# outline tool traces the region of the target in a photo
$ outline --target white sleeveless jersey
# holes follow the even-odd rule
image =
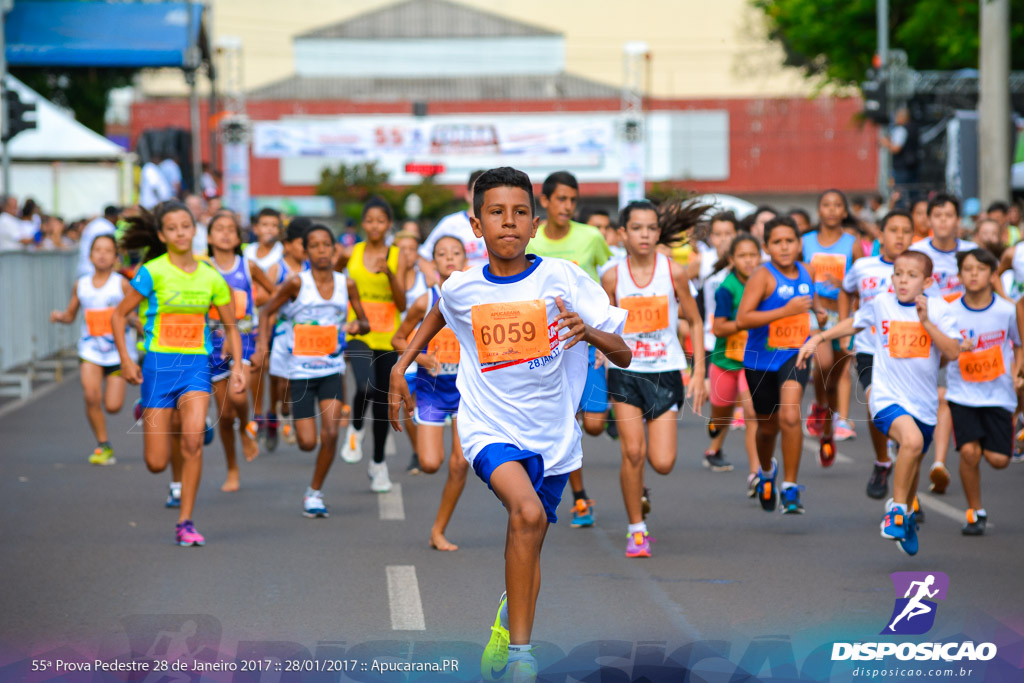
[[[281,242],[276,242],[267,255],[261,258],[257,258],[258,247],[258,243],[253,243],[246,246],[243,250],[243,254],[245,258],[256,263],[257,266],[266,273],[283,258],[284,254],[283,250],[283,246]]]
[[[1007,283],[1007,274],[1004,272],[1003,279],[1004,289],[1009,297],[1015,301],[1019,300],[1024,290],[1024,241],[1014,246],[1013,256],[1011,265],[1012,275],[1012,282]]]
[[[629,371],[649,373],[684,370],[688,366],[678,338],[678,304],[671,272],[671,261],[667,256],[659,253],[656,257],[654,272],[650,282],[641,287],[634,281],[630,269],[630,259],[626,259],[617,264],[616,298],[618,307],[627,309],[629,313],[622,337],[634,354]]]
[[[345,276],[334,272],[334,290],[330,299],[324,299],[319,293],[311,270],[299,273],[301,285],[297,298],[281,308],[281,312],[288,320],[289,324],[283,337],[277,338],[274,343],[282,342],[288,357],[288,379],[312,379],[345,372],[343,353],[344,327],[348,309],[347,281]],[[321,331],[314,328],[333,327],[333,331],[324,338]]]
[[[86,361],[105,367],[120,365],[120,358],[114,342],[110,321],[113,311],[124,298],[123,289],[124,276],[113,271],[101,288],[93,287],[92,275],[81,276],[76,285],[76,290],[82,309],[82,318],[80,338],[77,347],[79,357]],[[126,329],[126,344],[130,356],[134,361],[137,357],[135,332],[129,325]]]
[[[415,271],[415,277],[413,285],[406,292],[406,311],[401,313],[401,317],[404,321],[406,314],[413,303],[430,290],[426,283],[423,273],[416,266]]]

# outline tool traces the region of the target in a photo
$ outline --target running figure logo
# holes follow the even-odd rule
[[[937,605],[934,600],[945,600],[950,578],[943,572],[896,572],[891,574],[896,596],[894,608],[888,624],[881,634],[920,635],[931,629],[935,620]]]

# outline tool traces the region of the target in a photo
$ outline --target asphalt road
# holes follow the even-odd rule
[[[403,434],[389,463],[399,490],[383,498],[369,491],[365,465],[337,462],[324,488],[330,519],[308,520],[299,515],[314,456],[287,445],[242,465],[242,490],[231,494],[219,491],[226,470],[219,442],[208,448],[195,520],[208,546],[182,549],[172,543],[176,512],[163,508],[170,474],[150,475],[141,460],[141,437],[128,408],[110,419],[118,465],[102,469],[85,463],[92,444],[75,376],[44,397],[0,418],[0,507],[4,523],[0,559],[0,680],[48,680],[51,673],[29,673],[32,660],[105,659],[133,660],[203,656],[211,661],[253,659],[351,661],[355,671],[298,674],[287,670],[209,675],[208,680],[418,680],[417,675],[360,669],[370,660],[459,662],[459,674],[424,676],[473,680],[503,584],[504,511],[498,501],[472,473],[447,534],[461,549],[447,554],[428,548],[429,530],[444,481],[442,477],[404,474],[410,450]],[[584,439],[586,488],[597,504],[597,525],[590,529],[571,529],[568,491],[543,549],[543,580],[534,633],[543,679],[581,680],[601,664],[608,680],[683,680],[664,660],[689,665],[707,680],[730,680],[735,671],[768,679],[851,680],[849,662],[815,675],[814,652],[838,640],[876,640],[893,608],[892,571],[941,571],[951,583],[929,638],[996,639],[1018,674],[1024,666],[1024,562],[1024,519],[1020,502],[1024,465],[983,472],[983,495],[992,522],[985,538],[963,538],[959,531],[964,500],[956,475],[946,496],[921,495],[926,514],[919,556],[907,558],[877,533],[883,503],[865,497],[864,487],[872,461],[862,419],[857,440],[839,444],[840,461],[825,471],[808,450],[801,475],[805,516],[767,514],[745,495],[741,431],[731,432],[725,449],[736,470],[717,474],[700,467],[706,436],[699,420],[688,413],[680,422],[678,463],[670,476],[646,475],[654,496],[649,526],[655,541],[652,559],[624,558],[626,520],[618,484],[619,444],[606,437]],[[116,678],[56,678],[51,680],[172,680],[119,673]],[[179,680],[201,680],[194,671]]]

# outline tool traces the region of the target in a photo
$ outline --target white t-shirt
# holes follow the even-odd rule
[[[174,159],[168,158],[160,162],[159,168],[162,173],[174,192],[180,191],[182,182],[182,173],[180,168]]]
[[[627,254],[626,249],[617,245],[608,247],[611,252],[611,255],[606,262],[596,267],[599,278],[607,271],[616,266],[618,262],[626,258]]]
[[[264,273],[268,273],[271,268],[278,263],[284,257],[283,244],[280,242],[275,242],[268,253],[261,258],[257,257],[259,247],[259,243],[252,243],[246,246],[243,250],[243,254],[245,258],[255,263]]]
[[[458,238],[464,245],[468,266],[473,267],[487,265],[488,261],[486,246],[483,238],[476,237],[471,226],[468,213],[464,210],[447,216],[441,219],[418,250],[419,256],[428,261],[433,261],[433,251],[436,244],[442,237],[449,236]]]
[[[855,260],[852,266],[845,274],[842,285],[843,290],[851,294],[856,293],[859,297],[861,308],[865,307],[880,294],[892,291],[891,282],[894,265],[880,256],[864,257]],[[855,335],[854,352],[859,353],[875,354],[874,336],[869,329]]]
[[[154,162],[144,164],[141,171],[139,193],[139,204],[143,207],[150,210],[160,203],[173,198],[173,189],[160,169]]]
[[[704,330],[704,343],[705,352],[713,349],[717,340],[712,330],[716,307],[715,294],[717,290],[732,270],[729,266],[715,273],[712,273],[703,278],[703,294],[705,307]],[[703,260],[701,266],[703,270]]]
[[[631,314],[634,318],[627,317],[627,324],[622,337],[633,353],[632,361],[629,370],[635,372],[655,373],[686,370],[686,359],[678,339],[678,302],[671,270],[671,259],[663,254],[656,253],[654,270],[649,281],[642,286],[633,279],[629,259],[622,261],[617,265],[616,294],[617,305],[630,310],[630,298],[646,300],[647,305],[661,307],[657,297],[665,297],[663,312],[665,324],[654,329],[654,324],[644,326],[642,322],[646,311],[638,310]],[[654,309],[647,309],[646,315],[654,314]]]
[[[19,241],[24,238],[21,221],[16,217],[5,212],[0,212],[0,251],[9,250],[22,250],[26,247]]]
[[[933,265],[933,279],[938,286],[942,297],[948,301],[963,293],[964,289],[959,278],[959,272],[956,261],[956,253],[962,251],[967,251],[977,248],[977,244],[972,242],[958,239],[956,247],[950,251],[943,251],[933,247],[933,238],[928,238],[913,244],[910,249],[924,253],[931,258]]]
[[[581,432],[575,417],[587,376],[588,355],[587,344],[579,343],[565,351],[565,342],[557,338],[555,319],[558,314],[555,298],[561,296],[567,310],[577,312],[586,324],[603,331],[621,334],[626,318],[626,311],[612,306],[606,293],[584,270],[568,261],[556,258],[546,259],[532,255],[530,268],[515,277],[493,277],[488,266],[455,273],[443,284],[439,310],[460,343],[460,362],[457,385],[462,398],[458,415],[459,434],[465,456],[471,465],[484,446],[507,443],[543,456],[545,477],[574,471],[582,463]],[[526,359],[481,363],[473,325],[474,306],[482,318],[485,305],[543,300],[548,328],[535,333],[546,335],[548,354]],[[488,333],[496,340],[495,324]]]
[[[997,406],[1012,412],[1016,409],[1017,400],[1014,388],[1013,369],[1014,358],[1013,347],[1021,345],[1016,319],[1016,310],[1013,304],[993,294],[991,304],[983,309],[971,309],[964,302],[962,297],[950,304],[962,338],[977,341],[973,352],[962,352],[957,362],[951,362],[948,366],[946,399],[961,405],[979,407]],[[1001,358],[1003,371],[996,378],[986,381],[967,381],[961,371],[965,367],[983,377],[987,368],[997,368]],[[992,349],[1000,349],[999,354]]]
[[[92,244],[96,237],[103,234],[115,234],[116,230],[115,225],[101,215],[89,222],[82,231],[80,242],[80,250],[77,267],[77,277],[92,275],[95,271],[89,257]]]
[[[873,328],[875,352],[872,373],[872,389],[869,401],[869,408],[872,415],[891,405],[898,405],[924,424],[935,425],[937,421],[938,397],[938,374],[941,355],[935,344],[930,341],[926,357],[895,358],[891,356],[890,331],[893,322],[920,324],[915,303],[901,304],[895,294],[887,293],[878,294],[870,303],[861,307],[854,316],[854,328],[867,332]],[[956,340],[961,339],[956,320],[948,304],[940,298],[928,296],[928,317],[942,333]],[[913,336],[913,329],[903,333],[903,340]]]

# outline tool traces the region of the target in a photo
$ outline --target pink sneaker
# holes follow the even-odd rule
[[[650,544],[651,540],[648,533],[642,532],[634,532],[628,536],[626,552],[626,557],[650,557],[651,553]]]
[[[193,546],[203,546],[205,543],[205,539],[195,528],[192,520],[187,520],[176,525],[176,534],[177,544],[182,547]]]
[[[856,438],[856,433],[853,424],[850,420],[846,420],[836,417],[834,421],[834,435],[835,441],[840,442]]]
[[[733,419],[730,428],[734,430],[737,429],[745,429],[745,421],[742,408],[737,408],[734,412]]]

